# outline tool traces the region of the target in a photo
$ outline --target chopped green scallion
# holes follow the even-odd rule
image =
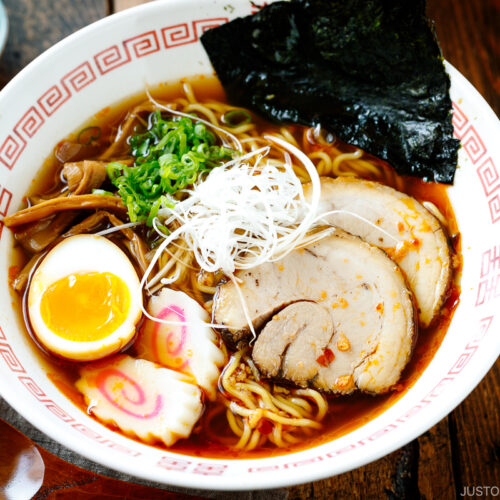
[[[223,115],[222,120],[226,126],[233,128],[246,124],[250,123],[252,120],[251,114],[242,109],[236,109],[227,112]]]
[[[175,201],[172,195],[194,183],[202,173],[208,172],[212,169],[233,158],[236,152],[224,146],[216,145],[216,135],[203,124],[186,117],[168,119],[164,119],[159,110],[150,114],[146,131],[132,135],[128,141],[134,161],[133,167],[117,162],[112,162],[107,165],[107,174],[127,208],[129,217],[132,222],[144,222],[150,227],[160,208],[174,205]]]
[[[92,194],[100,195],[105,196],[115,196],[115,193],[102,189],[93,189],[92,192]]]
[[[82,145],[88,146],[99,139],[101,135],[101,128],[97,126],[90,126],[85,128],[80,131],[77,137],[77,142]]]

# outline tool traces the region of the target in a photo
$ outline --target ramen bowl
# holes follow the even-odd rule
[[[454,112],[453,121],[456,137],[462,140],[455,183],[448,191],[461,234],[463,261],[460,301],[445,337],[432,360],[415,383],[398,401],[370,421],[332,441],[296,452],[275,457],[248,459],[210,459],[183,455],[137,442],[107,428],[81,410],[59,391],[48,375],[32,342],[26,334],[22,319],[12,304],[8,281],[13,235],[0,224],[0,394],[18,412],[39,429],[68,448],[102,465],[145,480],[186,487],[229,490],[271,488],[315,480],[345,472],[377,459],[404,445],[430,428],[451,411],[473,390],[494,362],[500,350],[500,294],[498,288],[500,281],[500,127],[498,119],[476,90],[448,63]],[[213,72],[199,39],[204,31],[256,9],[246,0],[234,0],[228,11],[227,1],[171,0],[149,4],[110,17],[91,25],[60,42],[40,56],[11,81],[0,94],[0,215],[4,216],[17,210],[44,160],[60,140],[101,110],[163,82],[174,82],[183,77]]]

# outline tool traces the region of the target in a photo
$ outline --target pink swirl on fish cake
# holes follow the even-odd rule
[[[187,338],[187,324],[181,325],[180,338],[177,332],[169,331],[166,336],[166,349],[167,355],[174,357],[175,356],[179,357],[179,354],[184,350]],[[164,363],[158,349],[158,345],[160,332],[160,328],[169,326],[155,321],[152,334],[152,347],[155,358],[160,362],[174,369],[179,370],[186,368],[189,364],[189,360],[185,359],[180,365],[176,365],[173,363]],[[186,322],[184,309],[174,304],[164,307],[156,317],[161,320],[165,319],[170,315],[175,315],[180,322]]]
[[[144,391],[140,385],[130,377],[118,369],[109,368],[103,370],[98,373],[96,381],[98,389],[105,398],[110,403],[116,408],[128,415],[140,419],[150,419],[156,417],[159,413],[163,405],[163,400],[161,395],[157,395],[154,409],[149,413],[136,413],[126,408],[120,404],[112,397],[112,393],[118,390],[111,388],[111,395],[106,385],[110,378],[116,377],[122,380],[124,385],[128,383],[134,390],[136,394],[135,399],[128,394],[125,387],[119,389],[121,395],[125,400],[133,405],[138,406],[143,405],[146,401]]]

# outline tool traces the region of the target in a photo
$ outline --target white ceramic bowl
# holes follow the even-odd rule
[[[7,265],[13,237],[5,227],[0,235],[0,394],[23,416],[45,433],[74,451],[106,466],[141,478],[178,486],[219,489],[251,489],[276,487],[314,480],[341,473],[375,460],[407,443],[434,425],[463,400],[482,379],[500,352],[500,128],[498,119],[475,89],[453,67],[447,65],[452,81],[455,133],[462,141],[455,185],[448,190],[462,235],[464,261],[461,299],[446,337],[431,363],[408,393],[382,414],[365,425],[336,440],[314,448],[281,457],[247,460],[216,460],[183,456],[141,444],[111,431],[83,413],[56,389],[38,363],[20,320],[10,307]],[[198,40],[203,30],[252,11],[248,0],[232,0],[233,12],[227,11],[227,0],[170,0],[166,2],[156,2],[112,16],[83,29],[54,46],[25,68],[0,94],[0,215],[16,210],[43,160],[58,141],[99,110],[149,86],[191,75],[211,72],[211,66]]]

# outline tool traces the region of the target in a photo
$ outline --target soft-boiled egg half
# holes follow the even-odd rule
[[[137,274],[129,259],[121,249],[106,238],[92,235],[77,235],[64,240],[53,248],[45,257],[33,275],[28,296],[28,308],[31,325],[38,340],[47,350],[63,358],[80,361],[96,360],[116,352],[126,345],[133,337],[142,313],[142,292]]]

